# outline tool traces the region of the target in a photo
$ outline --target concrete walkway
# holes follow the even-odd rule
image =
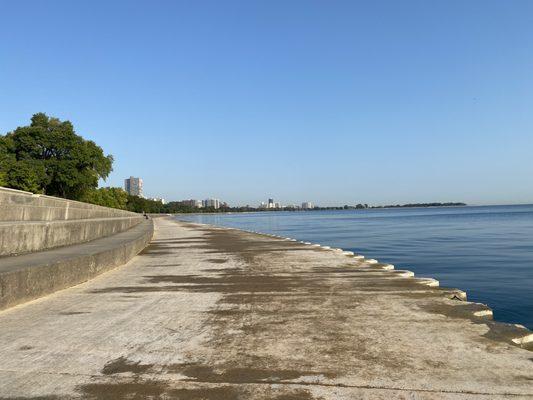
[[[86,283],[0,313],[0,399],[56,399],[71,398],[110,399],[270,399],[281,400],[342,399],[478,399],[533,398],[533,353],[514,344],[526,331],[486,320],[487,308],[459,300],[462,292],[431,287],[432,281],[416,280],[404,273],[385,270],[382,265],[368,265],[341,253],[293,242],[248,233],[157,219],[153,244],[126,265]]]

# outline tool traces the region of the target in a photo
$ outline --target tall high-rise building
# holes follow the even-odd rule
[[[143,180],[140,178],[136,178],[132,176],[130,176],[130,178],[125,179],[124,184],[124,188],[127,193],[131,195],[136,196],[143,197]]]
[[[312,209],[313,207],[312,203],[310,202],[303,202],[301,207],[303,208],[301,209]]]
[[[210,207],[216,209],[220,208],[220,200],[218,199],[207,199],[205,200],[204,201],[204,207],[208,208]]]

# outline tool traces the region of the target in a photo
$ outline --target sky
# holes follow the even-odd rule
[[[285,204],[309,201],[319,205],[367,204],[460,201],[472,204],[533,203],[533,1],[452,1],[249,1],[14,1],[0,0],[0,135],[27,124],[36,111],[73,122],[78,134],[94,141],[115,158],[113,171],[103,186],[121,186],[130,175],[143,177],[145,194],[172,200],[215,197],[235,205],[256,205],[270,197]]]

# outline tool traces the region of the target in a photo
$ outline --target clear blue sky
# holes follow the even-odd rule
[[[73,122],[79,134],[95,141],[115,157],[114,171],[105,185],[121,186],[125,177],[132,175],[144,178],[146,195],[172,199],[217,197],[235,204],[253,204],[272,196],[283,203],[309,201],[323,205],[362,202],[374,204],[437,201],[464,201],[475,204],[516,203],[533,202],[533,1],[141,1],[0,1],[0,132],[4,133],[27,123],[33,113],[41,111]]]

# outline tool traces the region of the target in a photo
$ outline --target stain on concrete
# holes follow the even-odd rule
[[[324,399],[321,397],[317,398],[312,395],[308,390],[296,390],[289,393],[283,394],[277,396],[272,400],[319,400]]]
[[[183,290],[197,292],[219,292],[224,293],[247,292],[289,292],[295,290],[299,287],[309,285],[319,286],[320,282],[314,278],[301,279],[291,276],[286,276],[267,274],[224,273],[218,276],[192,275],[161,275],[145,276],[147,283],[171,283],[178,284]]]
[[[497,341],[503,341],[514,346],[520,347],[527,350],[533,351],[533,342],[526,343],[522,344],[517,344],[511,341],[514,339],[522,337],[530,333],[527,329],[517,326],[513,324],[509,324],[489,321],[486,324],[489,329],[488,332],[483,335],[486,338],[491,339]]]
[[[136,381],[134,382],[93,383],[82,385],[80,385],[77,389],[85,399],[96,400],[133,400],[156,399],[161,399],[167,388],[167,384],[157,381]]]
[[[154,365],[148,364],[142,364],[138,362],[131,361],[124,357],[120,357],[107,363],[103,368],[101,372],[105,375],[110,375],[129,372],[135,374],[141,374],[147,372]]]
[[[168,392],[168,397],[181,400],[245,400],[245,397],[240,397],[237,389],[230,386],[220,386],[217,387],[191,388],[175,389]]]
[[[160,241],[153,241],[152,243],[156,245],[164,245],[183,244],[185,245],[199,243],[205,244],[205,242],[204,238],[200,238],[202,239],[172,239]],[[185,247],[187,246],[182,246]]]
[[[217,258],[207,259],[206,261],[211,263],[222,264],[227,262],[228,261],[227,259]]]
[[[252,389],[231,385],[204,386],[171,388],[167,382],[151,380],[147,381],[136,380],[127,382],[93,383],[78,386],[77,390],[85,399],[94,400],[139,400],[143,399],[161,400],[165,399],[186,400],[247,400],[251,398],[269,400],[323,400],[323,397],[313,397],[308,390],[279,387],[275,389],[266,389],[262,388],[260,393],[257,389]],[[43,398],[32,398],[32,400],[40,399],[45,400],[57,400],[56,396]],[[277,394],[271,392],[283,392]]]
[[[143,267],[151,269],[154,268],[168,268],[179,267],[183,265],[179,263],[175,264],[155,264],[156,263],[152,264],[146,265]]]
[[[157,239],[152,241],[152,243],[158,244],[171,243],[178,242],[199,241],[204,241],[206,237],[200,236],[188,236],[190,237],[181,238],[177,238]]]
[[[299,379],[305,376],[325,376],[329,378],[335,377],[335,374],[328,372],[304,371],[298,370],[258,368],[254,366],[230,368],[217,370],[212,366],[193,363],[169,365],[165,367],[168,371],[179,373],[200,382],[209,382],[213,383],[217,382],[230,383],[262,383],[266,382],[271,383],[283,381]]]
[[[60,312],[59,315],[63,315],[68,316],[75,315],[86,314],[90,314],[90,312],[84,311],[72,311],[68,312]]]
[[[486,321],[489,317],[478,317],[473,313],[490,309],[486,306],[481,304],[472,303],[452,302],[445,303],[443,302],[437,303],[433,301],[420,305],[421,308],[432,313],[443,315],[449,318],[468,319],[474,322]]]
[[[211,247],[204,242],[201,242],[201,244],[190,245],[182,246],[172,246],[168,245],[164,246],[162,246],[156,251],[169,250],[177,250],[179,251],[185,249],[189,249],[187,250],[194,249],[200,249],[213,250]]]
[[[168,291],[211,292],[229,293],[257,291],[268,292],[288,292],[302,290],[311,290],[318,291],[331,289],[332,283],[341,285],[347,289],[356,289],[360,292],[386,292],[392,289],[405,292],[409,295],[415,290],[419,290],[425,293],[433,291],[443,294],[439,289],[433,289],[405,279],[399,278],[395,280],[386,277],[363,281],[358,277],[334,276],[319,276],[322,274],[301,274],[297,272],[293,274],[277,275],[273,272],[254,273],[249,271],[234,270],[215,270],[222,273],[218,276],[194,275],[149,275],[144,277],[147,283],[172,283],[176,285],[164,287],[160,286],[112,287],[101,289],[94,292],[133,292],[137,289],[141,291]],[[340,282],[331,282],[336,280]]]
[[[162,256],[171,255],[169,254],[174,254],[174,252],[170,250],[155,250],[151,251],[144,251],[140,253],[139,252],[139,256],[143,256],[147,257],[156,258]]]
[[[178,246],[174,245],[168,242],[164,244],[160,243],[155,243],[153,242],[139,253],[140,256],[145,256],[156,257],[163,256],[171,254],[176,254],[176,250],[189,249],[199,249],[212,250],[212,248],[203,241],[195,242],[193,246],[191,243],[183,243],[183,246]]]
[[[48,395],[50,396],[46,396],[26,397],[19,397],[21,396],[13,397],[0,397],[0,400],[57,400],[61,399],[61,397],[53,395]]]
[[[433,293],[439,293],[439,288],[427,288],[400,277],[391,279],[392,274],[375,267],[366,267],[364,273],[352,264],[322,267],[316,264],[307,266],[306,259],[286,251],[293,249],[310,251],[309,246],[299,246],[291,242],[274,241],[253,235],[204,229],[207,242],[220,253],[229,254],[242,261],[242,269],[219,269],[215,275],[146,277],[149,283],[172,283],[193,291],[214,291],[223,294],[216,309],[211,310],[209,325],[213,330],[210,341],[205,345],[211,348],[239,349],[239,369],[224,354],[209,361],[208,365],[217,365],[217,371],[201,368],[195,373],[201,373],[204,379],[223,380],[227,382],[246,381],[254,382],[271,380],[277,382],[274,376],[277,372],[282,380],[292,380],[311,375],[319,382],[327,381],[350,372],[352,359],[364,360],[370,365],[394,368],[399,371],[408,370],[411,366],[402,361],[402,355],[385,350],[378,355],[366,344],[367,340],[355,332],[345,311],[357,309],[359,303],[365,300],[364,291],[388,291],[392,289],[408,293],[418,289]],[[279,337],[303,337],[307,343],[312,342],[312,347],[296,340],[287,356],[270,356],[262,350],[274,345]],[[362,279],[365,273],[379,274],[371,279]],[[281,262],[285,256],[295,264],[288,265]],[[320,366],[319,370],[309,369],[307,365]],[[251,365],[253,369],[242,369],[241,365]],[[262,354],[260,359],[255,358],[258,351]]]
[[[22,345],[24,346],[19,347],[19,350],[24,351],[30,350],[34,348],[33,346],[26,345]]]

